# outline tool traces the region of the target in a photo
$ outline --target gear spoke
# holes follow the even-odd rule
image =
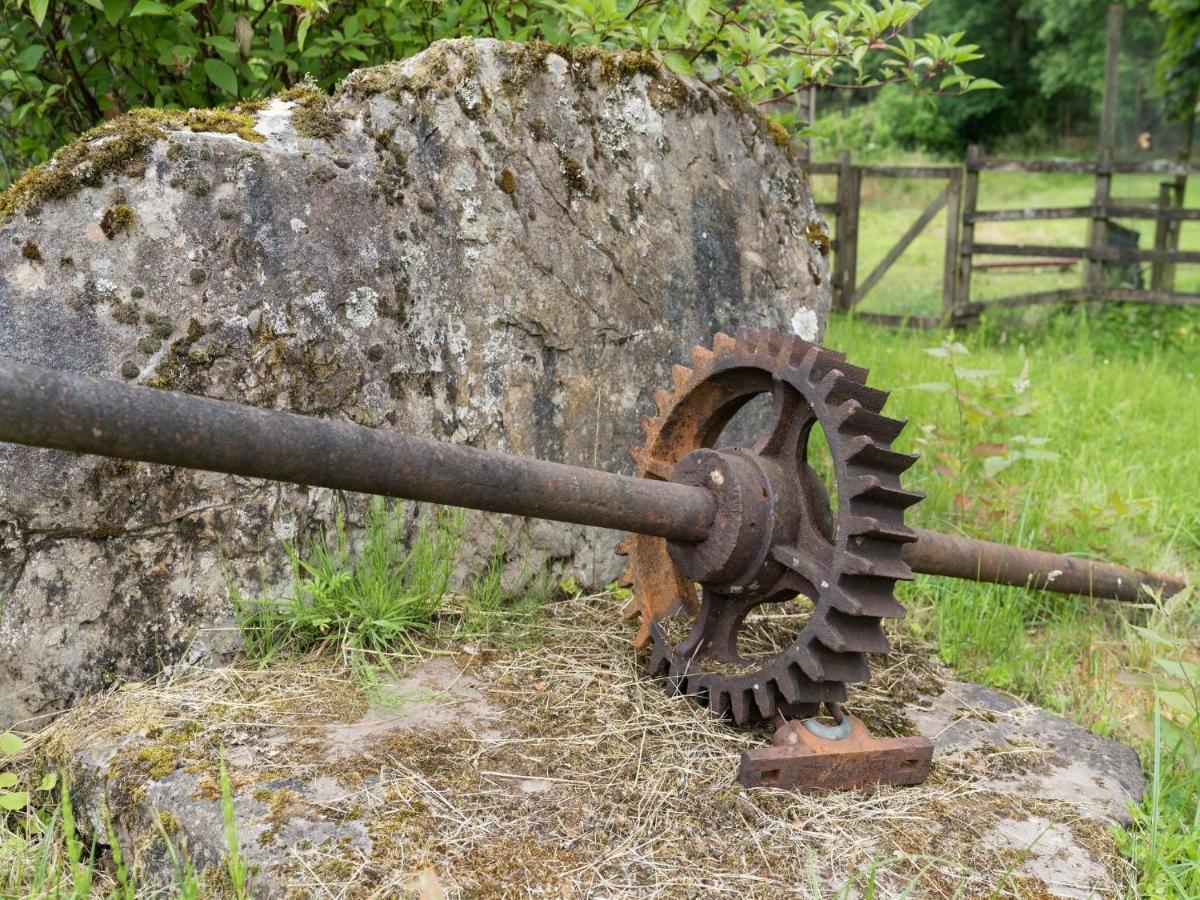
[[[758,455],[771,456],[787,460],[795,459],[803,436],[813,420],[811,407],[800,392],[785,382],[776,381],[772,389],[773,411],[772,424],[769,432],[754,449]]]

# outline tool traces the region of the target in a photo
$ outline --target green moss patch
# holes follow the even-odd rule
[[[294,103],[291,118],[292,125],[297,134],[303,137],[331,141],[343,132],[343,121],[330,109],[330,98],[312,84],[307,83],[292,87],[278,94],[277,99]]]
[[[231,109],[183,110],[138,109],[88,131],[77,140],[59,149],[50,160],[29,170],[0,195],[0,222],[20,210],[38,206],[45,202],[68,197],[85,187],[98,187],[109,174],[141,175],[145,168],[145,154],[154,142],[165,138],[170,130],[185,130],[234,134],[248,142],[263,142],[266,137],[254,130],[255,120],[245,104]]]
[[[10,217],[18,210],[72,195],[82,188],[99,186],[108,174],[127,169],[139,172],[144,170],[143,156],[152,144],[167,134],[160,125],[132,114],[108,122],[86,133],[76,141],[58,150],[49,162],[34,167],[24,174],[0,195],[0,220]]]
[[[134,212],[128,205],[118,204],[105,210],[101,218],[100,227],[106,237],[110,240],[114,239],[116,235],[131,228],[135,220]]]

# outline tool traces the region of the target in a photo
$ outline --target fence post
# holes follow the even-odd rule
[[[1155,222],[1154,248],[1157,252],[1167,250],[1171,221],[1165,214],[1172,206],[1173,182],[1162,182],[1159,186],[1157,205],[1158,216]],[[1151,276],[1151,289],[1158,290],[1163,288],[1164,277],[1166,265],[1162,260],[1156,260],[1152,263]]]
[[[973,143],[968,148],[965,164],[965,184],[963,192],[963,215],[958,272],[958,287],[955,293],[955,306],[959,307],[970,303],[971,266],[974,238],[974,216],[977,205],[979,178],[978,162],[981,157],[981,148]]]
[[[943,312],[948,318],[956,306],[957,267],[959,254],[959,220],[961,212],[962,169],[955,169],[949,176],[946,191],[946,237],[944,259],[943,288]]]
[[[856,286],[856,272],[860,187],[860,176],[858,168],[852,165],[847,150],[840,153],[838,181],[838,213],[836,227],[836,244],[834,294],[834,306],[837,311],[844,312],[851,310]]]
[[[1094,208],[1089,246],[1085,287],[1092,292],[1103,288],[1104,258],[1107,243],[1108,206],[1111,192],[1112,170],[1111,153],[1105,148],[1101,148],[1096,169],[1096,183],[1093,204]]]

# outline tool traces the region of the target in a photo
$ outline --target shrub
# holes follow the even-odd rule
[[[173,3],[139,0],[0,0],[0,184],[9,183],[32,163],[46,159],[54,147],[108,118],[136,107],[205,107],[271,95],[310,76],[326,90],[353,69],[411,55],[439,39],[465,35],[643,49],[673,70],[725,84],[756,102],[789,97],[813,84],[844,82],[867,85],[904,82],[941,91],[964,92],[996,84],[966,75],[961,66],[979,57],[973,45],[958,43],[962,35],[909,37],[910,24],[931,0],[850,0],[811,15],[786,0],[689,0],[684,4],[653,0],[544,0],[499,4],[492,0],[361,0],[352,4],[320,0],[183,0]]]
[[[898,150],[924,150],[935,153],[946,153],[956,149],[956,137],[934,98],[899,85],[885,86],[869,103],[853,107],[847,117],[835,112],[820,117],[804,133],[812,140],[819,155],[831,155],[843,150],[850,151],[853,156],[862,157]]]

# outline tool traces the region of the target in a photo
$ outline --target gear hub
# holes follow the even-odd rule
[[[650,671],[667,676],[669,687],[742,724],[775,716],[811,715],[820,704],[844,701],[847,685],[870,677],[866,654],[889,649],[880,621],[905,615],[893,592],[896,581],[913,577],[900,552],[918,536],[904,524],[904,511],[924,495],[902,489],[899,477],[917,458],[890,448],[905,423],[880,414],[888,393],[866,386],[867,371],[846,363],[843,355],[792,336],[771,332],[745,332],[736,339],[718,333],[711,349],[695,348],[692,368],[674,367],[674,390],[656,392],[657,416],[643,420],[646,442],[632,451],[639,476],[707,487],[716,498],[716,514],[708,537],[698,544],[634,534],[621,545],[630,558],[625,580],[633,586],[642,618],[638,646],[650,646]],[[751,446],[722,446],[722,432],[740,410],[762,394],[772,399],[770,422]],[[829,455],[821,459],[818,433],[824,433]]]

